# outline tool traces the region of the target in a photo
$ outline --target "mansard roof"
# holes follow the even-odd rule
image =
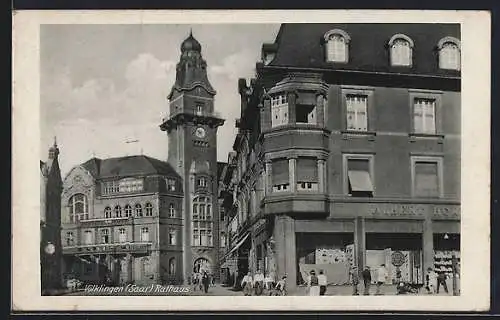
[[[114,178],[135,176],[160,175],[164,175],[174,177],[178,177],[178,175],[169,163],[167,162],[143,155],[135,155],[131,156],[104,159],[94,158],[90,159],[81,165],[96,179]]]
[[[363,72],[401,73],[436,76],[449,76],[456,77],[460,76],[460,72],[455,70],[445,70],[439,69],[438,58],[438,45],[440,40],[446,37],[460,38],[460,24],[418,24],[414,23],[402,24],[343,24],[339,23],[325,24],[301,24],[282,24],[279,32],[275,41],[276,49],[276,56],[267,66],[284,67],[311,68]],[[413,52],[413,63],[411,69],[391,66],[389,56],[389,41],[396,34],[403,34],[409,37],[414,43]],[[325,58],[325,35],[332,30],[340,30],[350,37],[347,63],[335,63],[327,62]]]

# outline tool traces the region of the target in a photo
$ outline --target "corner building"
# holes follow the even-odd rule
[[[349,268],[355,264],[360,269],[370,265],[373,273],[382,263],[386,265],[390,274],[388,282],[393,282],[398,274],[407,282],[423,283],[427,267],[450,273],[452,251],[459,256],[460,242],[460,176],[461,116],[460,93],[460,25],[439,24],[282,24],[274,43],[262,45],[262,60],[256,64],[257,76],[248,83],[245,79],[238,80],[241,99],[241,118],[237,121],[238,133],[234,145],[237,164],[229,189],[233,191],[233,203],[227,207],[229,244],[222,262],[238,260],[235,276],[240,279],[243,273],[260,269],[276,278],[287,273],[291,290],[303,282],[311,269],[326,271],[330,284],[344,284],[349,282]]]
[[[216,148],[217,144],[217,128],[225,122],[214,110],[214,97],[216,93],[208,80],[207,65],[201,54],[201,44],[191,34],[181,45],[181,57],[176,69],[176,80],[169,95],[169,117],[159,124],[160,130],[166,132],[169,145],[167,162],[143,155],[104,159],[93,158],[71,170],[65,179],[61,203],[63,215],[62,236],[66,278],[75,277],[87,283],[114,284],[134,283],[139,285],[155,283],[166,284],[188,283],[193,272],[206,271],[218,278],[219,247],[218,168]]]

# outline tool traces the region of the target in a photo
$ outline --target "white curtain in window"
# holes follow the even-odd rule
[[[436,133],[435,118],[435,101],[431,99],[415,99],[414,108],[414,132],[417,133],[433,134]]]
[[[415,162],[415,189],[417,196],[426,197],[437,197],[439,194],[438,164],[435,162]]]
[[[348,130],[365,131],[367,130],[367,97],[360,95],[350,95],[346,97],[347,128]]]
[[[346,42],[344,37],[340,35],[331,35],[327,43],[327,59],[328,61],[337,62],[345,62],[346,60]]]
[[[91,245],[93,241],[92,236],[92,231],[90,230],[86,230],[84,234],[84,241],[86,245]]]
[[[149,230],[148,228],[145,228],[141,229],[141,241],[144,242],[148,242],[149,240]]]
[[[458,70],[460,66],[460,51],[457,45],[451,42],[448,42],[444,44],[439,53],[439,60],[440,68],[445,69],[451,69]]]
[[[126,242],[127,241],[127,237],[126,230],[124,229],[120,229],[119,232],[119,242],[122,243]]]
[[[411,52],[410,43],[407,41],[403,39],[397,39],[399,40],[395,40],[391,48],[391,65],[409,66],[411,63],[410,64],[411,56]]]

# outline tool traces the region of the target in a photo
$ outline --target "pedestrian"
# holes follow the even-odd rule
[[[311,270],[308,279],[309,296],[319,296],[319,281],[317,276],[315,270]]]
[[[318,280],[320,290],[319,294],[322,296],[324,296],[326,292],[327,286],[327,278],[323,270],[321,270],[319,271]]]
[[[359,281],[359,277],[358,270],[356,266],[352,266],[350,270],[351,283],[353,288],[352,296],[353,295],[359,295],[358,289]]]
[[[370,269],[367,265],[362,272],[362,277],[364,286],[364,290],[363,294],[365,295],[369,295],[369,292],[371,284],[371,274]]]
[[[286,281],[287,277],[285,274],[278,282],[276,285],[275,289],[276,289],[278,294],[282,296],[286,296],[287,295],[286,288]]]
[[[271,291],[274,286],[274,280],[272,279],[270,274],[268,274],[264,279],[264,288],[265,286],[266,290]]]
[[[446,281],[447,279],[447,275],[442,271],[438,273],[437,280],[437,286],[436,293],[439,294],[439,290],[441,285],[442,285],[444,289],[447,294],[449,293]]]
[[[204,271],[202,278],[202,282],[201,280],[204,290],[205,293],[208,293],[209,283],[209,276],[207,272],[208,271]]]
[[[425,275],[426,283],[426,289],[428,294],[432,294],[435,293],[436,290],[437,280],[436,274],[430,266],[427,270],[426,277]]]
[[[241,284],[245,296],[250,296],[253,285],[253,279],[251,274],[250,271],[243,277]]]
[[[258,297],[259,296],[262,294],[264,287],[264,276],[260,270],[259,268],[256,273],[253,280],[254,280],[254,285],[255,293]]]
[[[211,281],[212,287],[215,287],[215,277],[213,273],[211,276]]]
[[[198,275],[197,273],[193,273],[192,275],[192,279],[193,291],[197,291],[198,283]]]
[[[377,285],[376,295],[383,295],[382,291],[381,290],[381,286],[387,281],[388,275],[387,268],[386,270],[385,264],[381,264],[378,270],[377,271],[376,285]]]

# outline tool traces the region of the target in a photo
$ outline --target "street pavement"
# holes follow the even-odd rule
[[[102,296],[106,295],[115,296],[138,295],[154,296],[165,295],[199,296],[244,296],[242,291],[237,291],[230,287],[227,287],[217,284],[208,289],[208,293],[199,290],[193,290],[193,286],[185,286],[183,291],[189,291],[184,293],[161,292],[160,291],[144,293],[138,292],[131,292],[126,290],[122,290],[118,292],[108,293],[96,292],[92,292],[81,290],[74,292],[66,292],[61,295],[84,296],[93,295]],[[328,286],[326,294],[328,296],[347,296],[352,295],[353,291],[352,286],[343,285],[345,286]],[[382,285],[382,291],[384,295],[397,295],[396,285]],[[307,288],[303,286],[299,286],[294,292],[290,292],[289,295],[294,296],[307,296]],[[452,295],[451,289],[449,286],[449,294],[445,293],[443,289],[439,294],[433,294],[435,295]],[[370,295],[375,295],[376,287],[372,286],[370,289]],[[418,295],[428,295],[423,288]],[[359,293],[363,294],[363,288],[361,284],[358,288]]]

